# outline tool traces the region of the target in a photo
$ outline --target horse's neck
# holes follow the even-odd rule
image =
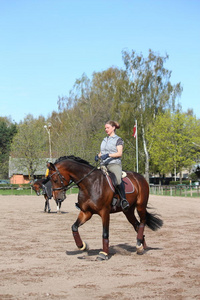
[[[87,174],[88,176],[89,174],[92,170],[89,166],[81,164],[74,163],[73,167],[72,164],[71,164],[69,168],[66,168],[69,170],[69,174],[72,179],[75,183],[85,178],[87,178]]]

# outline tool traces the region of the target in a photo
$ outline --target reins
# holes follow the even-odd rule
[[[69,181],[67,186],[65,186],[63,180],[61,179],[64,179],[67,183],[67,181],[63,175],[61,175],[59,171],[55,165],[54,164],[56,171],[57,172],[55,172],[49,176],[51,178],[54,174],[58,174],[60,178],[62,186],[63,187],[54,188],[53,191],[59,190],[63,190],[66,191],[73,187],[74,186],[78,185],[80,182],[90,175],[93,171],[97,169],[97,167],[100,163],[99,161],[96,166],[88,173],[82,178],[76,182],[69,183],[71,182]]]

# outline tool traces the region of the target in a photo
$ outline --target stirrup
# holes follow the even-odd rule
[[[122,199],[121,202],[121,207],[124,212],[127,212],[130,206],[128,201],[126,199]]]

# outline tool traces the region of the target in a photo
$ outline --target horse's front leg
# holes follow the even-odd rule
[[[47,200],[45,200],[45,204],[44,211],[45,213],[47,209]]]
[[[55,200],[57,207],[57,213],[60,213],[61,201]]]
[[[92,213],[88,211],[86,212],[80,211],[79,215],[76,221],[72,226],[72,232],[76,245],[79,249],[83,251],[87,251],[89,248],[87,244],[83,241],[82,240],[78,231],[78,228],[91,218],[92,214]]]
[[[46,196],[44,196],[45,200],[45,206],[44,211],[45,213],[47,209],[49,214],[51,210],[50,208],[49,199],[47,196]]]

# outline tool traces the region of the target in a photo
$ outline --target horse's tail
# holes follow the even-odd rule
[[[157,214],[152,214],[146,211],[146,224],[151,230],[155,231],[159,229],[163,226],[163,221],[159,218]]]

